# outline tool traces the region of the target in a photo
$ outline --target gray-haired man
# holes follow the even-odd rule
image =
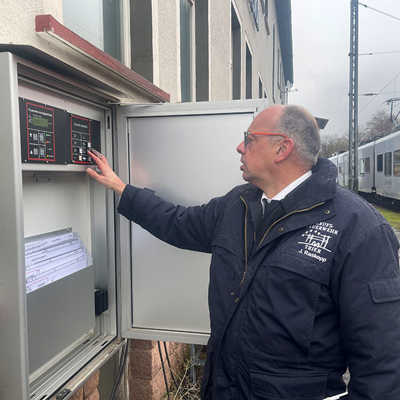
[[[303,108],[295,106],[273,106],[260,113],[253,121],[237,149],[241,157],[241,171],[247,184],[234,188],[224,196],[210,200],[206,205],[195,207],[176,206],[159,198],[151,191],[126,185],[112,171],[105,158],[92,155],[102,173],[88,170],[89,175],[121,195],[118,211],[164,241],[182,248],[212,253],[209,293],[211,332],[202,391],[203,399],[252,399],[319,400],[346,391],[342,376],[348,366],[352,375],[346,398],[350,400],[400,400],[400,282],[398,262],[398,243],[389,225],[372,207],[355,195],[336,185],[336,168],[329,160],[318,158],[320,146],[318,127],[313,117]]]

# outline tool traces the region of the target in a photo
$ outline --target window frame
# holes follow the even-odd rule
[[[371,167],[371,164],[370,157],[365,157],[360,159],[360,175],[369,175],[371,170],[370,165]]]

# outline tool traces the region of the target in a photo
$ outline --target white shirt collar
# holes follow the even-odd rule
[[[284,198],[292,191],[298,186],[311,176],[312,174],[311,169],[304,174],[288,185],[281,191],[272,198],[268,198],[264,192],[261,199],[261,203],[264,198],[265,198],[269,204],[272,200],[281,200]]]

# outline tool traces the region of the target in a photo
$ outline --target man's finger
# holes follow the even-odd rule
[[[105,156],[100,153],[97,152],[95,154],[93,151],[89,150],[88,149],[88,153],[99,167],[103,164],[109,165],[108,164],[106,159]],[[96,154],[97,153],[99,154],[99,156]]]
[[[86,173],[91,177],[100,182],[102,181],[103,176],[97,173],[94,169],[90,168],[87,168]]]

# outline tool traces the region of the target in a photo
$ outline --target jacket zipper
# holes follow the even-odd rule
[[[242,196],[240,196],[240,198],[244,204],[245,206],[245,214],[244,233],[244,239],[245,245],[244,243],[245,251],[245,267],[242,278],[240,282],[240,287],[243,283],[247,272],[248,262],[248,258],[247,251],[248,253],[247,242],[247,230],[248,210],[248,206],[246,202]]]
[[[248,267],[248,261],[247,230],[248,210],[248,206],[244,198],[240,196],[241,201],[245,204],[245,216],[244,231],[245,263],[245,267],[242,278],[240,282],[240,287],[244,282]],[[266,237],[271,230],[275,225],[291,215],[298,213],[309,211],[326,203],[324,202],[320,202],[310,207],[303,209],[299,210],[295,210],[283,216],[271,224],[265,232],[260,241],[257,247],[259,248]]]

